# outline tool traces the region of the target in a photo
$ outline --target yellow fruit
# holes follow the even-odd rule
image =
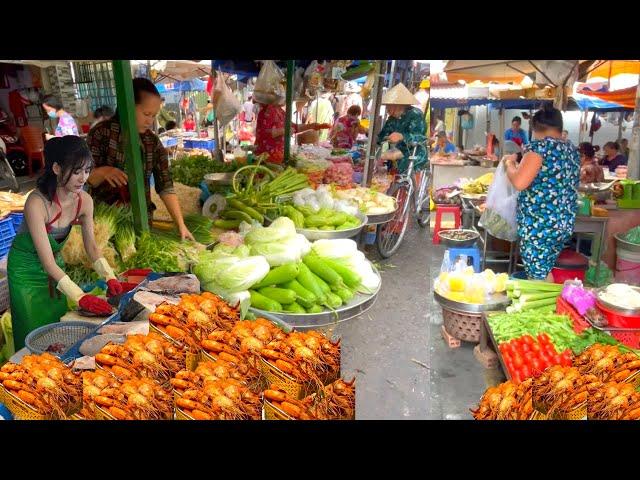
[[[448,277],[449,285],[449,289],[453,292],[464,292],[465,290],[466,283],[465,279],[457,274],[453,274]]]

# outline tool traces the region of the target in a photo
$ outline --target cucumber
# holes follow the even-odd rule
[[[325,225],[320,227],[319,226],[319,230],[326,231],[328,230],[331,231],[335,230],[335,227],[331,225]]]
[[[317,297],[311,292],[305,288],[296,280],[292,280],[292,281],[282,284],[282,287],[296,292],[297,297],[296,302],[305,308],[309,308],[313,306],[317,301]]]
[[[213,226],[219,228],[227,230],[234,229],[238,228],[241,222],[241,220],[222,220],[218,219],[213,222]]]
[[[305,310],[308,313],[320,313],[324,311],[324,308],[321,306],[317,304],[315,304]]]
[[[300,272],[296,279],[303,287],[316,296],[318,303],[324,303],[325,299],[325,294],[323,290],[313,274],[305,264],[301,263],[299,267]]]
[[[360,285],[362,280],[360,276],[347,267],[336,261],[332,259],[322,258],[322,260],[326,266],[336,272],[342,279],[345,285],[351,288],[356,288]]]
[[[292,263],[290,264],[282,265],[274,268],[267,274],[263,280],[253,286],[253,288],[260,288],[275,285],[279,285],[290,282],[296,279],[300,272],[299,264]]]
[[[220,214],[221,218],[229,220],[238,220],[245,221],[248,223],[252,223],[252,218],[246,213],[239,210],[223,210]]]
[[[325,294],[331,291],[331,287],[326,282],[316,275],[312,273],[312,274],[322,290]]]
[[[318,228],[326,225],[328,221],[327,217],[315,214],[305,218],[304,223],[306,228]]]
[[[302,205],[296,207],[295,206],[296,210],[303,214],[304,217],[307,217],[315,214],[315,213],[311,207]]]
[[[307,313],[305,309],[299,304],[295,302],[292,303],[287,305],[284,305],[284,311],[294,313],[299,313],[303,314]]]
[[[332,226],[338,226],[344,223],[348,220],[348,218],[346,214],[341,212],[338,212],[329,218],[329,224]]]
[[[344,284],[342,277],[334,270],[321,258],[314,254],[308,254],[303,259],[303,263],[308,266],[311,271],[319,277],[327,282],[331,286],[340,286]]]
[[[297,297],[296,293],[292,290],[282,288],[274,287],[264,287],[258,290],[260,294],[283,305],[287,305],[295,302]]]
[[[258,309],[268,311],[278,312],[282,311],[282,305],[276,301],[268,298],[258,292],[254,290],[250,290],[251,306]]]
[[[227,202],[230,206],[247,214],[252,218],[262,223],[264,222],[264,216],[254,209],[248,206],[236,199],[228,199]]]
[[[343,303],[341,297],[336,294],[332,292],[330,292],[326,294],[327,298],[327,303],[330,307],[335,309],[336,308],[340,307]]]
[[[354,296],[353,292],[348,288],[346,287],[338,287],[331,290],[336,294],[342,299],[343,303],[348,303]]]

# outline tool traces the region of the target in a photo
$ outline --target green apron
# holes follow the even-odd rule
[[[51,279],[42,266],[32,240],[30,233],[26,232],[16,235],[9,253],[7,271],[9,286],[13,333],[15,348],[16,352],[25,346],[25,338],[30,332],[39,327],[59,321],[68,310],[66,297],[57,291],[55,281]],[[64,270],[64,262],[60,253],[66,242],[58,243],[50,233],[48,237],[57,265]]]

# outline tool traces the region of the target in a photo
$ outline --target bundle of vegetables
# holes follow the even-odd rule
[[[149,268],[156,272],[179,272],[186,271],[189,264],[196,261],[199,251],[205,247],[197,243],[189,242],[181,242],[168,237],[161,232],[155,232],[152,234],[148,232],[144,232],[136,241],[136,252],[127,261],[123,262],[123,268]]]
[[[511,381],[505,382],[495,387],[488,388],[481,398],[477,409],[471,411],[475,420],[528,420],[533,412],[532,396],[533,380],[530,378],[517,384]]]
[[[570,347],[572,343],[578,336],[574,331],[572,321],[566,316],[549,313],[534,312],[524,312],[512,314],[495,314],[487,317],[488,322],[497,343],[507,342],[515,338],[518,338],[524,335],[536,335],[544,333],[550,337],[551,341],[558,351],[563,351]]]
[[[588,348],[580,355],[575,360],[574,365],[581,373],[594,375],[602,381],[625,381],[632,375],[640,371],[640,358],[637,354],[630,352],[624,353],[618,346],[610,345],[594,344]]]
[[[333,196],[339,200],[346,200],[355,202],[358,206],[359,210],[363,211],[366,215],[376,215],[390,213],[396,211],[396,204],[394,198],[379,192],[374,189],[360,187],[344,190],[333,190]]]
[[[253,226],[246,234],[244,240],[245,244],[250,247],[251,255],[263,255],[271,267],[276,267],[282,265],[299,262],[311,249],[311,245],[303,235],[297,233],[294,221],[287,217],[279,217],[268,227],[264,227],[257,225]]]
[[[295,207],[291,205],[284,205],[280,210],[282,214],[291,219],[294,223],[296,228],[304,228],[314,230],[346,230],[356,228],[362,224],[361,220],[354,215],[326,208],[321,208],[318,212],[313,212],[311,208],[302,206]]]
[[[312,251],[331,265],[334,269],[337,265],[339,270],[347,269],[359,278],[360,285],[354,284],[356,279],[344,282],[351,288],[357,288],[359,292],[367,293],[371,293],[379,287],[380,283],[380,279],[374,271],[372,266],[363,253],[358,250],[356,241],[348,239],[342,239],[324,240],[316,240],[312,245]]]
[[[170,169],[174,181],[193,187],[198,187],[203,180],[204,176],[209,173],[223,173],[236,171],[240,166],[235,161],[227,163],[213,160],[211,156],[199,155],[191,155],[182,157],[172,162]]]
[[[233,192],[227,200],[227,207],[219,215],[223,218],[214,222],[214,226],[225,229],[234,229],[239,227],[242,221],[249,223],[257,222],[260,224],[264,224],[264,214],[271,210],[277,209],[278,205],[275,202],[278,197],[289,195],[308,186],[307,176],[298,173],[292,168],[288,168],[276,176],[270,168],[260,165],[260,161],[255,165],[249,165],[241,168],[234,174],[232,186]],[[268,177],[254,184],[259,174]],[[241,178],[248,175],[245,185],[241,185]]]
[[[589,389],[598,386],[600,382],[595,375],[581,375],[577,368],[557,365],[549,368],[533,381],[533,401],[536,408],[551,417],[557,413],[568,413],[585,403],[589,394]]]
[[[209,218],[199,214],[191,214],[183,216],[185,224],[194,237],[196,242],[206,245],[211,244],[214,240],[211,230],[214,222]],[[180,237],[178,228],[174,226],[173,230],[169,232],[164,232],[160,235],[164,238],[176,241],[180,241]]]
[[[525,335],[509,342],[500,343],[499,347],[505,366],[513,380],[518,383],[530,377],[535,377],[542,373],[545,369],[553,365],[571,366],[573,356],[570,349],[566,349],[559,355],[549,336],[543,333],[534,338],[530,335]]]
[[[588,419],[599,420],[640,420],[640,395],[633,384],[627,383],[607,382],[609,383],[594,384],[589,390],[589,395],[587,399],[587,415]]]
[[[563,289],[563,285],[541,281],[525,280],[509,280],[506,286],[508,296],[513,300],[512,304],[507,309],[507,313],[513,313],[532,310],[540,313],[554,311],[557,298],[559,297]]]
[[[327,209],[352,215],[356,215],[359,211],[358,203],[352,199],[337,199],[333,197],[337,194],[335,189],[326,185],[321,185],[315,190],[308,188],[301,190],[293,194],[293,203],[295,207],[306,207],[305,210],[309,209],[311,213],[315,213],[322,209]]]
[[[609,335],[609,334],[593,328],[587,328],[577,337],[570,343],[570,347],[575,355],[579,355],[589,347],[595,344],[610,345],[616,345],[621,350],[627,352],[633,350],[621,344],[613,337]]]

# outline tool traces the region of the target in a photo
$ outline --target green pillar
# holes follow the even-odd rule
[[[284,147],[284,160],[285,164],[289,164],[290,158],[290,145],[292,109],[293,93],[294,70],[295,64],[295,60],[289,60],[287,63],[287,77],[286,100],[286,110],[285,127],[284,138],[285,142]]]
[[[135,119],[135,107],[130,62],[125,60],[113,60],[113,66],[114,78],[116,90],[118,111],[121,125],[122,139],[124,143],[125,165],[125,170],[128,176],[128,184],[131,200],[135,229],[137,233],[149,230],[143,168],[140,141]]]

